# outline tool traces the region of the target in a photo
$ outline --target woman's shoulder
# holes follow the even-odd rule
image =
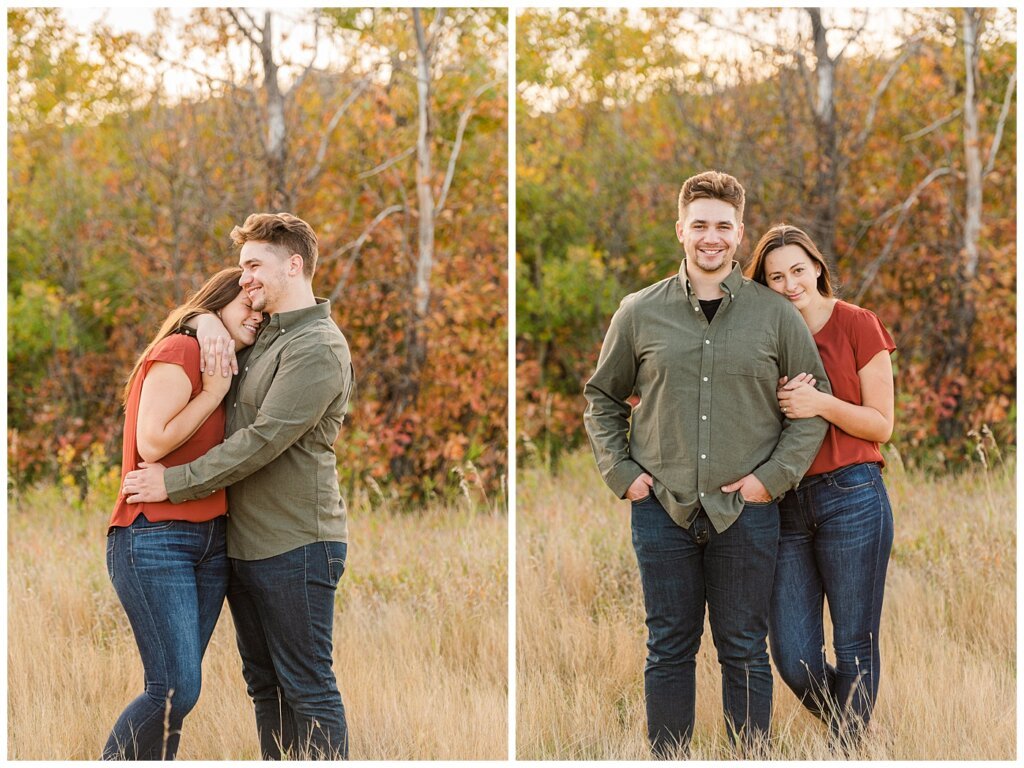
[[[856,348],[866,350],[872,353],[884,348],[892,352],[896,347],[894,340],[882,321],[873,311],[838,299],[832,316],[838,320],[837,325],[850,340],[851,344]]]
[[[879,318],[872,310],[838,299],[833,310],[834,316],[841,321],[844,325],[856,327],[866,325],[870,327],[879,326],[885,327]]]
[[[150,351],[147,360],[151,362],[167,362],[185,366],[193,363],[197,365],[199,360],[199,344],[196,339],[187,335],[174,333],[158,341]]]

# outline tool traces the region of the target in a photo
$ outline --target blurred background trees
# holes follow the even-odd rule
[[[678,189],[685,177],[710,168],[733,173],[747,188],[746,237],[738,256],[744,264],[761,233],[781,221],[806,228],[835,267],[843,298],[875,310],[897,341],[897,428],[892,442],[906,463],[934,469],[956,468],[982,441],[1015,442],[1016,18],[1014,11],[945,9],[819,11],[811,9],[694,10],[525,10],[517,19],[517,445],[521,458],[555,462],[562,451],[584,443],[582,386],[593,370],[607,323],[623,295],[676,272],[683,253],[673,233]]]
[[[251,211],[290,210],[311,223],[321,239],[314,293],[332,298],[334,317],[349,340],[356,365],[357,391],[338,449],[344,484],[369,483],[382,495],[410,501],[457,491],[467,475],[487,493],[502,490],[507,458],[507,14],[503,9],[401,10],[330,9],[282,14],[240,9],[195,9],[185,18],[159,9],[153,33],[117,32],[104,20],[80,30],[58,9],[9,10],[8,257],[8,431],[10,480],[15,485],[74,473],[83,481],[87,460],[119,463],[121,418],[117,393],[134,360],[167,312],[214,271],[237,260],[227,233]],[[423,63],[416,33],[430,29]]]

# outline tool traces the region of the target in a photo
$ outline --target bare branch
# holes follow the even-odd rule
[[[404,206],[395,204],[386,208],[379,213],[356,239],[335,250],[328,258],[328,260],[338,259],[350,250],[354,251],[344,268],[341,278],[329,297],[331,302],[337,301],[346,285],[355,262],[362,247],[372,232],[384,219],[393,214],[405,210]]]
[[[313,166],[305,176],[303,182],[307,185],[313,182],[320,173],[323,165],[333,132],[351,104],[364,92],[369,85],[371,78],[371,74],[367,74],[357,83],[348,96],[335,112],[328,124],[320,143]]]
[[[256,90],[251,86],[240,86],[235,83],[233,79],[227,78],[216,77],[192,65],[187,64],[183,60],[175,59],[173,60],[166,57],[159,51],[154,51],[151,54],[156,61],[169,65],[169,67],[176,68],[190,73],[199,79],[205,81],[212,93],[215,90],[214,85],[229,87],[236,90],[242,90],[254,94]]]
[[[920,48],[921,38],[914,38],[906,45],[901,53],[892,63],[880,82],[873,95],[862,129],[853,143],[853,154],[859,154],[869,135],[873,125],[881,99],[904,62]]]
[[[703,23],[713,29],[740,37],[752,44],[754,48],[763,51],[771,51],[779,55],[792,57],[796,64],[803,84],[806,97],[809,104],[813,104],[814,83],[811,76],[811,72],[804,54],[794,48],[789,48],[779,43],[772,43],[759,38],[743,29],[737,26],[725,26],[713,21],[706,13],[701,13],[700,18]]]
[[[427,31],[427,45],[433,50],[435,46],[437,35],[446,16],[447,12],[447,8],[439,8]]]
[[[256,31],[262,31],[255,20],[245,9],[236,9],[245,15],[248,25],[242,23],[237,14],[235,9],[228,8],[224,11],[229,15],[236,26],[250,41],[255,47],[260,47],[262,43],[262,33],[257,40]]]
[[[857,39],[866,27],[867,23],[868,15],[867,11],[862,12],[861,23],[857,29],[852,31],[852,35],[847,39],[839,53],[834,57],[833,61],[837,63],[843,58],[849,45]]]
[[[957,107],[953,112],[946,116],[935,121],[929,125],[913,133],[903,136],[900,140],[905,142],[914,140],[922,137],[936,129],[958,117],[962,111],[962,107]]]
[[[261,35],[264,32],[263,28],[260,28],[255,19],[255,17],[250,14],[249,11],[244,8],[239,8],[240,12],[245,15],[246,18],[252,26],[254,28],[260,31]]]
[[[391,166],[412,154],[416,151],[416,147],[410,147],[398,155],[371,169],[358,174],[357,178],[362,179],[367,179],[382,172]]]
[[[763,50],[771,50],[777,54],[793,56],[801,59],[803,55],[784,46],[780,43],[773,43],[757,37],[744,29],[733,26],[726,26],[713,21],[708,14],[703,13],[699,15],[700,21],[709,27],[718,31],[724,32],[741,37],[751,43],[757,48]]]
[[[876,277],[882,265],[888,258],[900,229],[907,215],[923,190],[937,178],[951,173],[952,169],[948,167],[942,167],[932,171],[918,184],[907,198],[899,205],[892,208],[883,215],[880,220],[885,218],[898,211],[899,215],[880,254],[868,266],[864,271],[860,287],[852,302],[858,305]]]
[[[438,213],[443,210],[444,204],[453,179],[456,164],[461,148],[464,132],[472,115],[476,99],[480,97],[484,92],[500,83],[501,79],[495,79],[481,86],[472,94],[466,107],[460,116],[455,142],[450,156],[445,178],[439,198],[435,206],[435,212]]]
[[[321,27],[321,15],[318,9],[314,16],[314,32],[313,51],[312,58],[299,76],[294,82],[288,94],[297,93],[309,75],[314,70],[314,66],[319,49],[319,43]]]
[[[1008,81],[1003,103],[997,123],[997,128],[991,145],[987,162],[982,175],[986,176],[991,173],[994,167],[997,151],[1000,144],[1004,126],[1008,116],[1010,105],[1015,87],[1016,77],[1016,72],[1012,72]]]

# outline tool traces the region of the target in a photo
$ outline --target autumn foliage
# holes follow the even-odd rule
[[[415,166],[418,122],[412,11],[331,10],[289,18],[273,14],[274,28],[306,33],[329,56],[315,60],[311,47],[285,47],[270,31],[271,16],[255,18],[220,9],[194,9],[185,23],[161,11],[153,34],[115,33],[101,22],[85,33],[69,26],[58,8],[9,11],[8,264],[9,467],[13,484],[83,472],[89,454],[118,463],[121,425],[117,393],[135,358],[169,310],[214,271],[238,260],[227,233],[251,211],[289,209],[312,224],[320,239],[314,293],[332,299],[334,317],[351,343],[358,388],[337,449],[343,484],[370,483],[376,498],[412,500],[459,493],[460,483],[499,499],[507,468],[507,128],[505,11],[466,9],[424,14],[433,32],[430,107],[434,194],[443,184],[464,117],[449,193],[437,215],[429,301],[418,342],[426,352],[418,366],[408,364],[418,221]],[[275,139],[266,61],[258,47],[262,33],[271,41],[283,119]],[[191,75],[193,86],[170,85]]]
[[[725,14],[664,8],[639,12],[580,9],[524,12],[517,22],[517,445],[520,457],[555,462],[564,449],[584,443],[582,386],[593,371],[607,323],[623,295],[676,272],[682,252],[673,232],[679,186],[687,176],[713,167],[736,175],[748,191],[741,261],[768,226],[785,221],[815,233],[840,283],[840,297],[874,310],[890,330],[899,348],[894,358],[898,413],[892,443],[908,465],[948,469],[960,466],[981,440],[1005,446],[1015,441],[1016,89],[1015,13],[981,12],[974,87],[982,164],[982,224],[973,272],[965,254],[965,50],[961,10],[904,11],[888,45],[855,25],[829,30],[832,110],[822,102],[823,54],[812,48],[812,15],[805,9],[752,9]],[[835,52],[852,37],[857,41],[841,57]]]

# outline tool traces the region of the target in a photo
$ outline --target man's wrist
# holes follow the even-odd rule
[[[645,471],[640,465],[630,459],[627,459],[618,464],[610,471],[606,482],[619,499],[624,499],[634,481]]]
[[[171,467],[167,467],[164,472],[163,477],[165,489],[168,500],[172,503],[182,503],[180,502],[191,500],[186,483],[185,465],[179,465]]]
[[[785,484],[785,480],[782,476],[781,471],[773,470],[770,464],[765,463],[751,473],[762,485],[770,497],[774,499],[782,495],[787,489],[783,487]]]

